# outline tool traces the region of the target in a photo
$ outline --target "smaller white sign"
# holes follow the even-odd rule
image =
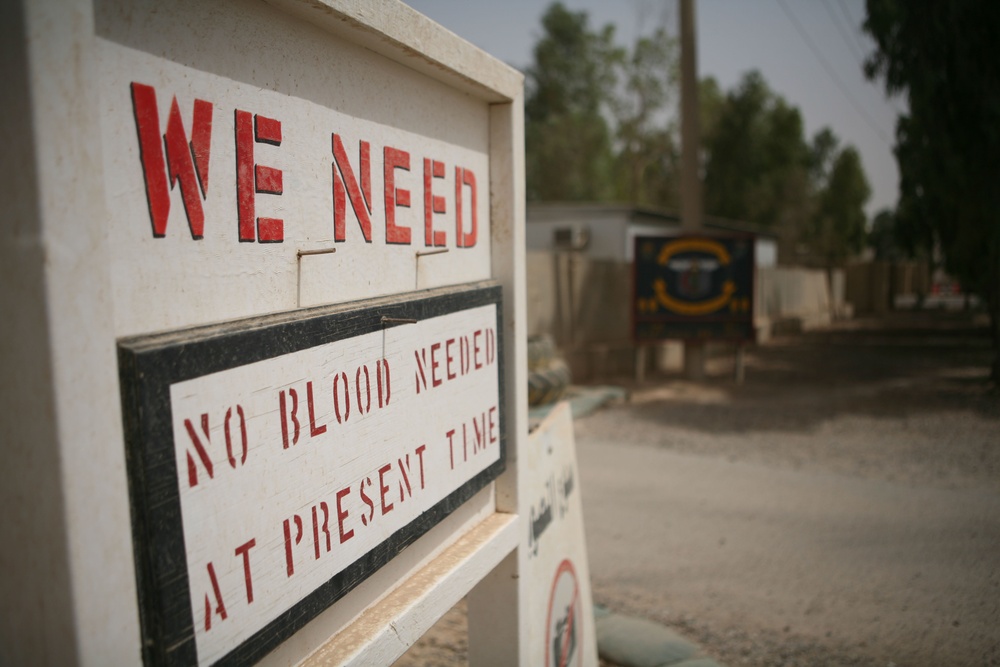
[[[139,396],[152,396],[153,407],[144,414],[168,413],[170,432],[164,419],[147,419],[130,445],[139,449],[133,494],[149,542],[139,547],[152,553],[151,569],[161,568],[161,553],[185,562],[183,573],[163,567],[147,583],[156,592],[147,599],[169,598],[171,581],[186,579],[190,617],[171,607],[162,641],[168,643],[179,629],[193,626],[197,663],[211,664],[225,657],[236,662],[255,659],[354,586],[488,482],[503,467],[498,312],[499,288],[492,287],[420,298],[406,302],[311,316],[262,328],[252,323],[243,331],[156,348],[136,374]],[[162,483],[167,458],[177,473],[173,493]],[[181,529],[170,519],[179,511]]]
[[[568,403],[559,403],[531,436],[525,459],[521,463],[525,481],[524,492],[530,506],[527,523],[525,576],[533,583],[526,589],[535,593],[529,603],[528,632],[529,652],[536,664],[548,667],[596,667],[598,663],[595,628],[578,472],[575,454],[571,411]]]

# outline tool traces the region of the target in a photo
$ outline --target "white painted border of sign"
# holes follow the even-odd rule
[[[0,402],[7,410],[0,438],[5,444],[5,465],[0,475],[0,503],[13,519],[0,525],[0,561],[17,564],[0,579],[0,662],[15,664],[136,664],[141,654],[125,465],[115,337],[99,117],[100,41],[94,30],[95,0],[23,0],[0,4],[0,37],[6,66],[0,75],[9,97],[2,112],[6,143],[0,174],[8,207],[2,223],[6,241],[0,247],[0,312],[16,314],[2,322]],[[346,664],[389,664],[460,598],[470,592],[470,654],[476,664],[530,664],[517,635],[521,603],[516,577],[519,530],[517,451],[526,441],[525,351],[523,77],[397,1],[275,0],[272,4],[342,39],[355,43],[489,104],[491,250],[492,276],[504,289],[503,337],[509,355],[503,378],[507,386],[508,469],[491,487],[468,502],[468,510],[445,521],[411,547],[413,559],[390,564],[263,659],[264,664],[296,664],[318,649],[316,661],[329,654]]]

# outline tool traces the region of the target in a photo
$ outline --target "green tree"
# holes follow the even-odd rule
[[[800,226],[809,216],[809,150],[803,139],[803,128],[800,112],[772,92],[761,75],[756,71],[747,73],[735,90],[730,92],[712,113],[709,126],[702,135],[706,153],[704,183],[705,210],[709,214],[748,221],[776,229]]]
[[[714,136],[725,100],[725,97],[715,77],[708,76],[699,81],[699,114],[700,128],[704,144],[707,143],[704,138]]]
[[[874,216],[868,238],[868,245],[874,250],[876,260],[895,260],[903,258],[906,254],[900,247],[896,240],[897,229],[895,212],[890,209],[882,209]]]
[[[810,148],[810,157],[809,161],[810,177],[815,185],[824,186],[830,174],[831,167],[839,146],[839,140],[830,128],[824,128],[814,135]]]
[[[668,105],[674,101],[677,85],[677,41],[669,37],[661,27],[649,37],[639,37],[630,53],[622,53],[616,64],[620,70],[622,84],[610,104],[616,123],[616,146],[618,150],[616,164],[618,197],[636,204],[675,208],[678,204],[677,175],[679,155],[674,129],[667,121]]]
[[[700,86],[709,104],[703,112],[705,163],[705,207],[709,214],[749,221],[772,229],[781,236],[783,253],[808,248],[807,254],[797,258],[829,267],[837,265],[862,248],[866,237],[866,219],[863,207],[870,195],[870,189],[857,151],[852,147],[841,148],[835,134],[828,127],[821,130],[806,143],[800,111],[772,91],[758,72],[748,72],[735,89],[721,98],[715,81],[705,80]]]
[[[815,252],[821,256],[826,266],[831,267],[841,264],[849,257],[862,249],[865,245],[867,234],[867,218],[863,208],[870,196],[871,192],[858,152],[849,145],[833,158],[823,189],[818,192],[816,211],[814,216],[811,235]],[[825,145],[836,145],[828,142],[824,141]]]
[[[590,29],[586,12],[571,12],[557,1],[548,8],[542,19],[543,35],[534,48],[534,64],[526,71],[527,89],[525,113],[527,195],[529,199],[562,200],[605,200],[613,193],[611,132],[603,114],[616,82],[615,64],[622,56],[613,43],[613,27],[608,25],[596,33]]]
[[[1000,61],[995,50],[996,28],[1000,23],[1000,4],[992,0],[966,0],[946,2],[899,0],[867,0],[867,16],[864,27],[876,42],[876,49],[865,64],[867,76],[882,79],[889,94],[906,94],[910,111],[897,122],[895,151],[900,170],[900,195],[897,217],[917,246],[931,242],[941,249],[947,270],[960,279],[964,288],[982,295],[989,311],[993,344],[997,354],[992,369],[993,382],[1000,383],[1000,190],[995,183],[1000,167]]]

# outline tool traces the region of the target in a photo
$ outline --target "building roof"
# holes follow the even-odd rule
[[[666,210],[618,203],[576,202],[528,202],[526,212],[526,224],[545,222],[558,222],[570,219],[607,222],[613,218],[623,218],[629,222],[679,228],[681,221],[679,214]],[[750,233],[763,237],[778,238],[779,234],[773,230],[751,223],[712,216],[704,216],[704,227],[711,230]]]

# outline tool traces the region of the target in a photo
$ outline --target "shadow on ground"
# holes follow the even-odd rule
[[[809,431],[838,416],[851,415],[898,419],[934,411],[967,411],[986,419],[1000,420],[1000,398],[989,382],[988,369],[993,355],[986,327],[974,324],[968,315],[951,313],[897,313],[882,319],[848,323],[834,328],[781,339],[748,351],[745,383],[738,387],[732,380],[731,359],[711,361],[709,378],[696,386],[672,375],[655,378],[641,386],[631,385],[633,414],[637,418],[714,433],[765,430]]]
[[[679,374],[649,378],[644,384],[625,383],[631,397],[627,402],[578,421],[577,432],[582,437],[610,441],[623,440],[690,453],[724,456],[730,459],[783,464],[794,468],[819,467],[833,472],[957,485],[970,480],[998,484],[1000,473],[1000,396],[987,377],[993,353],[986,328],[964,313],[934,312],[903,312],[875,320],[855,320],[827,329],[779,339],[747,351],[745,384],[734,384],[732,358],[711,359],[708,378],[700,383],[683,380]]]

